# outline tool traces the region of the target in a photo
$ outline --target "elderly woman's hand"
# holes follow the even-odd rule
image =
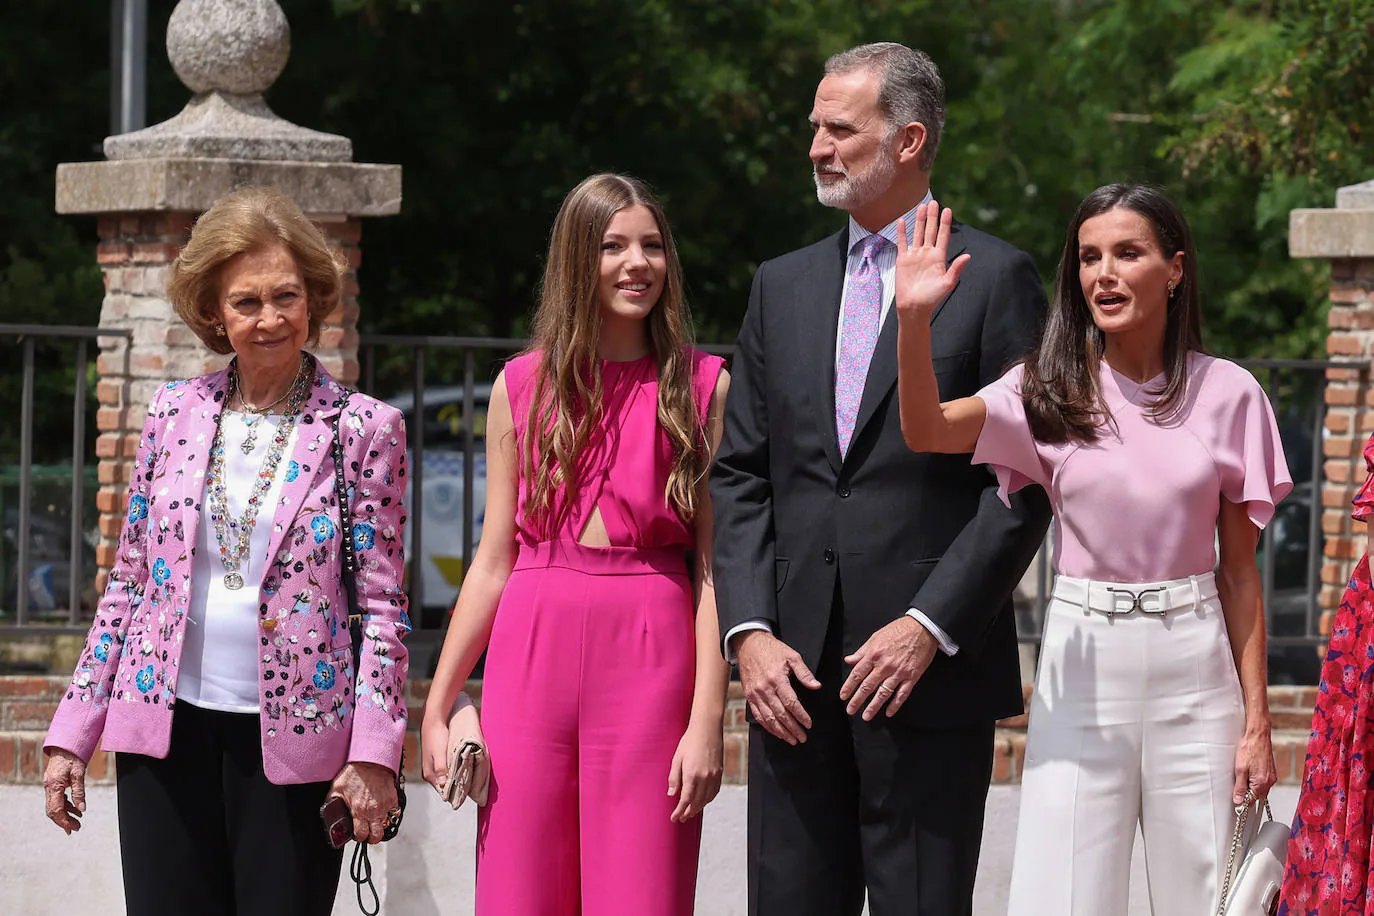
[[[46,815],[69,835],[82,827],[79,819],[86,810],[85,793],[86,764],[74,754],[61,748],[53,748],[46,752],[48,757],[43,780],[45,791]],[[68,788],[71,792],[70,800],[66,794]]]
[[[340,772],[333,782],[329,794],[342,796],[350,811],[354,828],[354,838],[358,843],[381,843],[389,814],[397,808],[396,779],[393,771],[381,765],[368,762],[349,762]]]

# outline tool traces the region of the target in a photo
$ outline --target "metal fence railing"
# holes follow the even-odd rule
[[[22,376],[17,460],[13,468],[0,463],[0,517],[6,526],[0,548],[0,632],[78,630],[91,607],[81,601],[93,569],[81,558],[91,537],[92,518],[85,506],[93,456],[87,434],[89,341],[102,336],[130,336],[126,330],[0,325],[0,346],[9,338],[19,345]],[[359,348],[360,389],[397,406],[406,417],[411,455],[407,548],[412,615],[420,629],[441,630],[480,536],[485,488],[485,416],[491,381],[502,362],[527,344],[518,338],[362,335]],[[1296,486],[1262,536],[1259,555],[1274,666],[1280,679],[1315,676],[1319,634],[1322,545],[1321,490],[1327,370],[1358,370],[1361,393],[1368,388],[1368,365],[1321,360],[1255,360],[1240,361],[1261,380],[1274,404]],[[64,475],[70,505],[65,572],[66,607],[34,610],[30,545],[34,518],[32,498],[35,481],[51,483]],[[72,449],[62,461],[36,464],[33,458],[36,359],[59,343],[73,348]],[[1022,642],[1038,642],[1052,580],[1050,538],[1018,592],[1018,629]],[[10,512],[6,482],[18,490],[17,512]],[[728,356],[731,347],[717,344],[705,348]]]
[[[0,621],[14,632],[26,631],[33,623],[46,624],[41,630],[85,630],[82,595],[95,571],[82,561],[94,536],[88,525],[87,487],[93,482],[86,471],[95,455],[88,445],[88,373],[95,371],[89,343],[103,337],[132,338],[130,330],[63,326],[0,324],[0,341],[18,346],[20,367],[19,417],[16,462],[0,468],[0,524],[4,530],[0,543],[0,585],[5,589]],[[31,556],[35,538],[34,498],[37,480],[58,480],[68,477],[67,530],[65,558],[66,608],[59,607],[50,564],[47,579],[33,580],[35,571]],[[35,397],[40,349],[44,358],[44,372],[62,374],[69,365],[71,372],[71,449],[62,464],[34,464]],[[12,523],[4,490],[8,481],[17,489],[17,508]],[[35,593],[45,599],[41,621],[35,620],[32,606]],[[62,349],[71,349],[71,360],[64,367]]]

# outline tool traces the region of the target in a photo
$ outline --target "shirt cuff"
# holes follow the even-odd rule
[[[954,656],[959,650],[958,645],[953,642],[948,635],[925,614],[916,608],[911,608],[905,613],[924,626],[936,639],[941,650],[948,656]]]
[[[773,629],[770,623],[764,618],[750,618],[730,629],[725,635],[723,642],[723,653],[727,661],[732,665],[737,663],[737,656],[732,645],[732,640],[736,635],[753,630],[763,630],[771,634]]]

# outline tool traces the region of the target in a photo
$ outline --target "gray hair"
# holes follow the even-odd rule
[[[926,138],[920,164],[925,171],[932,168],[943,132],[945,117],[945,88],[937,66],[927,54],[894,42],[878,42],[859,46],[832,56],[825,62],[824,71],[826,75],[846,74],[858,70],[868,70],[879,75],[879,106],[888,120],[891,132],[913,121],[925,126]]]

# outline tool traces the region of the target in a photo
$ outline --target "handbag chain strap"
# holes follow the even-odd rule
[[[1245,833],[1251,810],[1257,799],[1256,793],[1250,789],[1241,803],[1235,806],[1235,820],[1229,854],[1220,894],[1216,916],[1223,916],[1231,889],[1231,885],[1238,863],[1244,852]],[[1258,799],[1267,820],[1273,820],[1272,812],[1267,798]]]

